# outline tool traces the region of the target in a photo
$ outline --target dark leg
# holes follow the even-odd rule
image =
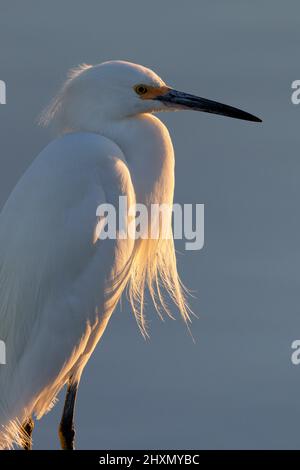
[[[59,436],[62,450],[74,450],[74,443],[75,433],[73,417],[74,417],[74,412],[76,397],[78,386],[78,382],[73,382],[72,377],[69,380],[67,390],[64,406],[63,412],[59,428]]]
[[[28,437],[28,440],[25,444],[24,442],[23,449],[26,450],[31,450],[32,448],[32,434],[34,427],[34,422],[32,418],[30,416],[23,424],[23,429]]]

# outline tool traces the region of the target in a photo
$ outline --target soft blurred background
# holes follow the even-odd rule
[[[122,59],[140,63],[154,69],[166,81],[178,89],[240,107],[263,118],[264,124],[260,125],[203,114],[185,112],[161,115],[170,130],[176,153],[176,203],[205,203],[205,248],[199,252],[184,251],[183,243],[177,242],[179,270],[186,285],[194,291],[196,298],[191,299],[192,308],[200,316],[191,326],[197,344],[192,342],[181,320],[161,322],[149,304],[147,309],[151,338],[146,343],[141,336],[126,301],[114,314],[102,340],[85,370],[80,387],[77,410],[77,447],[81,449],[184,448],[219,449],[238,448],[299,448],[300,413],[299,408],[300,368],[291,364],[291,342],[300,338],[300,219],[299,215],[300,187],[299,123],[300,107],[291,104],[291,82],[299,78],[300,5],[298,0],[201,1],[159,0],[143,1],[53,0],[48,2],[0,0],[0,78],[7,82],[7,104],[0,107],[0,202],[1,206],[28,165],[52,137],[49,130],[37,128],[36,118],[63,80],[68,69],[82,62],[97,63],[110,59]],[[34,449],[58,448],[57,428],[64,400],[61,393],[59,404],[35,427]]]

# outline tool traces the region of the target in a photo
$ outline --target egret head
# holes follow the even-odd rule
[[[164,111],[187,110],[187,109],[222,115],[243,120],[261,122],[259,118],[233,107],[175,90],[167,85],[160,77],[151,70],[143,66],[123,61],[108,61],[95,66],[83,65],[71,71],[68,79],[55,99],[43,115],[42,122],[47,123],[54,117],[60,119],[60,126],[66,129],[97,130],[102,123],[119,120],[140,114]]]

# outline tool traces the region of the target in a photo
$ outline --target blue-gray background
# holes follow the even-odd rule
[[[299,214],[300,186],[299,124],[300,108],[291,104],[291,82],[299,77],[300,4],[297,0],[201,1],[158,0],[144,1],[51,0],[47,2],[0,0],[0,78],[7,82],[7,106],[0,106],[0,204],[4,202],[20,176],[32,160],[51,138],[49,131],[37,128],[35,118],[64,79],[67,69],[83,62],[96,63],[111,59],[125,59],[151,67],[174,87],[243,108],[264,118],[263,126],[199,113],[177,113],[161,116],[170,129],[176,152],[176,202],[205,203],[205,248],[198,252],[185,252],[179,242],[179,268],[186,285],[195,291],[197,298],[191,301],[194,311],[200,315],[192,327],[196,343],[192,343],[181,321],[159,322],[150,304],[147,309],[151,338],[147,343],[142,339],[126,302],[114,314],[103,338],[84,373],[79,393],[77,413],[77,446],[83,448],[299,448],[299,369],[291,363],[291,341],[300,338],[300,218]],[[35,427],[34,448],[58,448],[57,427],[64,397],[60,394],[60,403]]]

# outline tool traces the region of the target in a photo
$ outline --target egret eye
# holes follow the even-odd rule
[[[139,95],[143,95],[147,93],[148,89],[147,86],[143,85],[144,84],[139,84],[134,87],[135,92]]]

